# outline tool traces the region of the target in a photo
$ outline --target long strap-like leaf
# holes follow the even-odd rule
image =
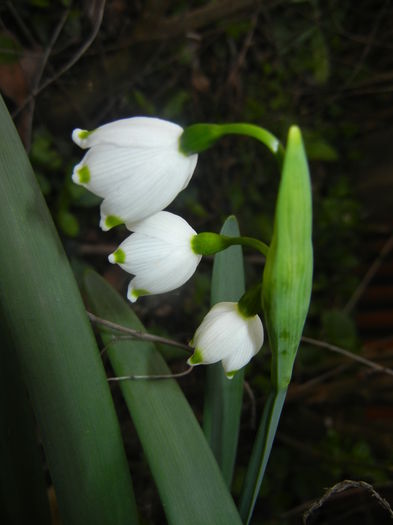
[[[267,398],[256,438],[254,444],[249,463],[239,507],[239,510],[244,523],[248,525],[250,522],[260,489],[272,447],[279,422],[286,395],[286,390],[276,390],[273,386]]]
[[[174,379],[136,379],[121,381],[120,386],[138,434],[158,490],[168,521],[172,525],[241,525],[239,515],[214,458],[198,423],[191,409],[177,383]],[[114,371],[117,376],[171,374],[161,355],[151,343],[139,341],[121,341],[113,342],[108,348],[108,354]],[[90,271],[85,275],[85,287],[91,308],[94,313],[113,322],[138,330],[145,329],[131,309],[113,288],[98,275]],[[105,327],[101,332],[105,344],[112,342],[112,336]]]
[[[12,340],[40,430],[51,477],[55,487],[63,523],[67,525],[108,524],[120,525],[137,523],[132,485],[117,419],[97,347],[73,275],[22,145],[4,104],[0,98],[0,244],[1,248],[0,275],[0,315]]]
[[[44,473],[36,436],[36,430],[32,411],[24,383],[21,376],[15,348],[8,332],[0,319],[0,332],[1,336],[0,355],[0,458],[1,465],[0,474],[0,523],[15,525],[27,523],[38,523],[42,525],[50,525],[50,515]]]
[[[228,486],[231,484],[236,456],[243,392],[244,370],[239,371],[232,380],[228,380],[223,371],[221,363],[208,366],[206,374],[205,399],[203,425],[206,437],[213,451]],[[212,279],[211,301],[212,305],[222,301],[237,301],[245,291],[244,272],[242,250],[241,246],[233,246],[215,255]],[[231,216],[224,222],[221,234],[235,237],[240,235],[237,221],[235,217]]]

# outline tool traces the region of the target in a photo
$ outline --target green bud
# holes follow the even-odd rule
[[[273,236],[267,257],[263,277],[262,302],[272,354],[272,381],[278,389],[286,388],[290,382],[293,366],[309,307],[312,284],[313,261],[312,238],[312,206],[311,187],[307,160],[299,128],[293,125],[289,131],[288,140],[277,200]]]
[[[197,254],[204,255],[212,255],[223,250],[229,246],[230,244],[228,240],[229,238],[216,233],[208,232],[203,232],[194,236],[191,241],[192,250]]]
[[[196,124],[190,126],[185,129],[180,137],[180,151],[186,155],[189,155],[201,152],[211,147],[222,135],[222,126],[215,124]]]

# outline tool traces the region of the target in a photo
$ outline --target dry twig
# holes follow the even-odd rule
[[[75,64],[84,54],[94,41],[97,35],[102,22],[105,5],[105,0],[97,0],[95,15],[95,22],[91,33],[87,39],[68,62],[58,71],[52,76],[35,89],[32,92],[25,100],[21,106],[20,105],[12,115],[14,119],[24,108],[28,104],[39,94],[51,84],[55,82]]]
[[[303,524],[306,525],[309,518],[329,500],[333,496],[342,492],[347,489],[355,488],[358,489],[363,489],[370,493],[387,512],[392,520],[393,518],[393,512],[389,504],[370,484],[363,481],[344,480],[329,488],[322,497],[313,504],[303,515]]]

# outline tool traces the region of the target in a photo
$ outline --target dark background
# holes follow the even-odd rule
[[[393,3],[388,1],[290,0],[133,1],[117,0],[78,1],[20,0],[0,3],[0,89],[16,123],[76,273],[86,264],[95,266],[124,296],[129,276],[107,262],[107,256],[127,234],[123,226],[105,234],[98,229],[99,199],[71,183],[70,173],[83,154],[69,139],[74,127],[92,129],[108,121],[136,115],[150,115],[172,120],[184,126],[199,122],[251,121],[269,129],[285,142],[288,128],[294,122],[301,127],[310,161],[314,203],[315,275],[312,302],[305,334],[342,347],[386,367],[393,367]],[[254,524],[300,524],[303,512],[330,487],[345,479],[366,481],[392,504],[393,436],[392,377],[318,346],[302,345],[254,520]],[[201,156],[191,184],[170,207],[199,231],[218,231],[227,214],[236,214],[242,233],[269,242],[278,183],[278,170],[268,151],[250,139],[229,136]],[[187,342],[209,306],[211,259],[204,260],[188,285],[170,294],[141,299],[134,307],[150,331]],[[378,524],[392,521],[364,486],[357,485],[331,496],[306,523]],[[246,372],[256,402],[245,396],[238,462],[232,493],[238,497],[254,432],[254,410],[260,415],[267,390],[269,370],[269,350],[267,346]],[[135,435],[124,417],[124,435],[132,467],[142,480],[136,490],[146,524],[165,522]],[[199,369],[180,383],[199,417],[201,412],[204,371]],[[249,285],[260,278],[264,260],[246,250],[246,274]],[[184,368],[184,359],[168,348],[162,348],[175,371]],[[125,412],[117,388],[113,388],[121,419]]]

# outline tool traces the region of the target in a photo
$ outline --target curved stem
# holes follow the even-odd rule
[[[228,246],[235,245],[241,245],[246,247],[250,247],[255,249],[264,255],[267,256],[269,250],[269,246],[265,243],[257,239],[249,237],[231,237],[223,236]]]
[[[264,128],[253,124],[242,123],[214,124],[203,123],[191,125],[185,128],[179,140],[179,149],[183,154],[188,155],[199,153],[213,146],[217,140],[226,135],[241,135],[253,138],[264,144],[274,155],[277,159],[281,170],[283,163],[285,152],[284,148],[278,138]]]
[[[281,168],[282,167],[285,151],[283,146],[277,137],[262,127],[256,125],[245,123],[232,123],[228,124],[224,124],[220,126],[221,135],[234,134],[252,137],[261,142],[277,157]]]
[[[264,255],[267,256],[269,250],[269,246],[263,242],[255,238],[239,236],[235,237],[228,236],[211,232],[201,232],[201,233],[194,235],[191,240],[191,246],[194,253],[202,255],[213,255],[224,250],[229,247],[235,245],[240,245],[253,248],[255,249]]]

